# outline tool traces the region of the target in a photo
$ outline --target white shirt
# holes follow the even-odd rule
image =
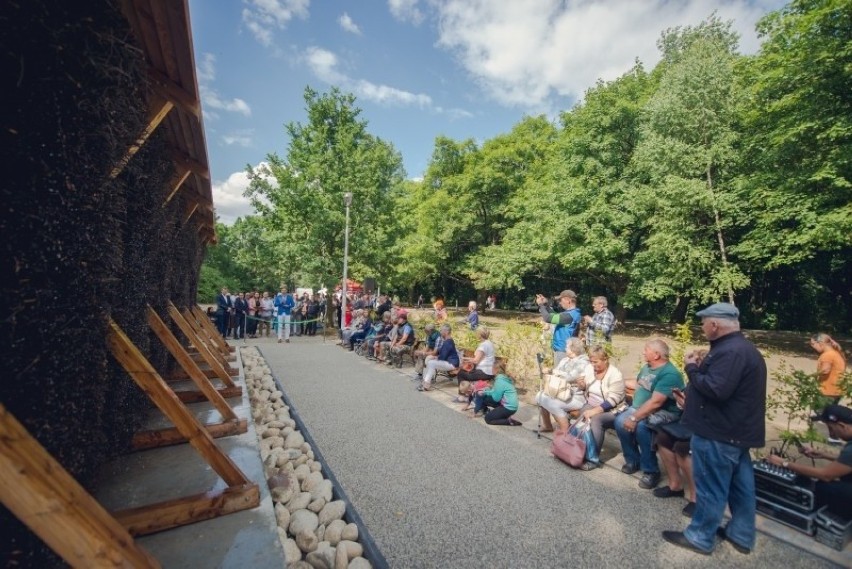
[[[480,369],[484,374],[493,375],[493,368],[495,361],[495,348],[493,344],[490,340],[485,340],[480,343],[476,349],[477,352],[483,352],[483,357],[477,365],[477,369]]]

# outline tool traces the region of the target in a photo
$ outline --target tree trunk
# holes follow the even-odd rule
[[[689,296],[679,296],[677,299],[675,308],[670,318],[670,323],[680,324],[685,322],[688,308],[691,300]]]
[[[716,231],[716,235],[719,247],[722,264],[727,271],[728,267],[728,263],[725,244],[722,231],[719,211],[716,205],[715,195],[713,187],[713,181],[712,176],[711,167],[709,164],[706,172],[708,189],[710,193],[713,205],[713,209]],[[728,301],[734,305],[734,291],[729,280],[728,285]]]

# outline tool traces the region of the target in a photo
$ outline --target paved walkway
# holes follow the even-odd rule
[[[665,543],[659,535],[663,529],[683,530],[689,520],[681,515],[682,500],[661,500],[638,488],[636,479],[609,467],[590,472],[571,471],[548,454],[549,443],[522,427],[492,427],[468,418],[441,400],[450,396],[442,392],[417,393],[415,383],[396,370],[377,365],[318,338],[298,337],[283,345],[266,340],[250,341],[261,349],[391,567],[656,567],[827,567],[831,564],[782,542],[759,534],[756,549],[749,557],[737,553],[728,543],[720,543],[711,558],[690,553]]]

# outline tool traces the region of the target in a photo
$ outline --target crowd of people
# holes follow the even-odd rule
[[[683,531],[663,531],[663,540],[698,553],[711,554],[718,539],[727,540],[739,553],[749,553],[755,545],[755,487],[750,450],[765,446],[766,366],[763,356],[740,330],[738,309],[730,303],[716,303],[697,313],[710,349],[693,350],[685,355],[683,373],[670,360],[670,346],[658,337],[645,342],[642,366],[635,378],[626,378],[610,359],[612,335],[616,322],[604,296],[594,297],[591,314],[582,315],[574,292],[566,289],[556,297],[557,310],[543,294],[536,297],[542,321],[552,332],[553,367],[543,371],[542,386],[534,399],[539,407],[540,432],[567,433],[573,424],[587,424],[596,448],[601,449],[607,429],[615,432],[624,456],[624,474],[642,473],[637,485],[661,499],[684,498],[683,514],[692,519]],[[479,344],[467,355],[456,346],[443,300],[436,300],[422,338],[418,338],[405,309],[385,296],[352,295],[343,314],[339,296],[332,300],[338,314],[340,346],[387,366],[410,356],[421,391],[430,391],[440,373],[458,383],[459,400],[464,410],[492,425],[520,425],[513,417],[519,408],[518,393],[491,338],[491,330],[479,322],[476,302],[470,301],[466,317],[457,324],[475,332]],[[824,399],[816,419],[827,423],[832,442],[846,443],[839,455],[813,449],[802,449],[804,456],[831,460],[822,467],[794,463],[775,455],[766,460],[817,479],[816,501],[842,517],[852,517],[852,410],[838,404],[842,394],[839,382],[847,367],[843,351],[829,335],[820,333],[811,338],[811,347],[820,354],[816,369]],[[227,289],[220,295],[219,310],[277,316],[279,341],[301,320],[288,317],[298,312],[304,321],[319,315],[318,299],[306,295],[296,300],[284,288],[273,298],[267,293],[238,294],[226,301]],[[590,471],[602,466],[598,455],[588,456],[580,469]],[[240,336],[242,319],[237,315],[234,334]],[[726,507],[730,510],[731,520],[722,526]],[[250,336],[257,332],[243,323]]]
[[[286,286],[282,286],[279,292],[273,296],[267,291],[238,292],[231,294],[227,287],[223,287],[217,296],[215,308],[208,309],[208,314],[215,323],[220,334],[227,339],[239,339],[268,337],[272,334],[277,336],[279,342],[288,342],[291,335],[316,335],[318,324],[324,317],[326,309],[326,299],[324,294],[303,292],[301,296],[290,294]]]

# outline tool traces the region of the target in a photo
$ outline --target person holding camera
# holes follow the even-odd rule
[[[566,355],[566,343],[569,338],[577,336],[582,319],[581,311],[576,307],[577,296],[574,291],[567,289],[562,291],[557,298],[563,312],[556,313],[549,307],[547,298],[540,294],[536,294],[536,303],[539,307],[539,311],[544,322],[554,325],[552,341],[552,346],[555,368]]]

